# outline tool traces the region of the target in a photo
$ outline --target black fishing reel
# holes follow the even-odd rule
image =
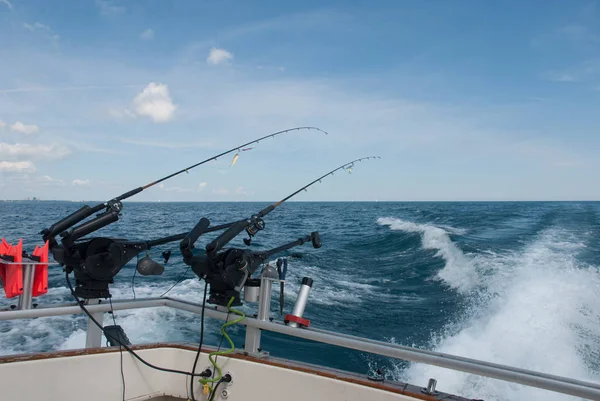
[[[217,305],[226,306],[233,297],[233,305],[241,305],[240,293],[247,279],[264,263],[273,255],[310,241],[314,248],[321,248],[321,238],[316,231],[307,236],[281,246],[266,251],[254,252],[247,249],[231,248],[223,250],[223,246],[230,242],[236,234],[244,230],[242,226],[248,223],[245,219],[233,224],[225,233],[206,245],[205,252],[199,255],[193,255],[192,250],[194,242],[207,230],[210,222],[204,217],[180,243],[180,249],[185,263],[190,266],[196,275],[207,282],[210,286],[208,302]],[[257,225],[261,225],[262,218],[256,218]]]
[[[245,230],[249,237],[243,239],[244,245],[250,246],[252,242],[252,238],[260,231],[264,230],[265,226],[265,222],[261,217],[257,215],[253,215],[250,220]]]
[[[62,248],[57,248],[53,250],[54,259],[64,265],[67,273],[74,272],[75,278],[75,295],[82,299],[101,298],[110,298],[109,285],[113,283],[113,279],[128,262],[146,248],[143,242],[132,242],[127,240],[101,237],[77,242],[66,250]]]

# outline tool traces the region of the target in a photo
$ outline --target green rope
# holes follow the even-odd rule
[[[221,368],[216,363],[215,357],[229,354],[235,352],[235,346],[229,335],[226,333],[225,329],[228,327],[238,323],[245,319],[245,314],[242,312],[231,308],[231,305],[235,299],[235,297],[232,297],[227,304],[227,308],[229,312],[237,315],[241,317],[225,323],[221,326],[221,332],[223,336],[230,344],[230,348],[225,350],[220,351],[216,351],[209,354],[209,359],[219,376],[212,378],[203,378],[199,380],[202,385],[209,385],[212,393],[212,387],[210,384],[218,382],[223,376]]]

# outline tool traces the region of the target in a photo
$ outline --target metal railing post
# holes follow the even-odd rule
[[[263,276],[261,279],[259,299],[257,320],[265,321],[269,320],[270,314],[270,309],[272,286],[272,280]],[[246,334],[244,350],[249,354],[255,356],[266,356],[269,354],[260,348],[261,336],[261,330],[257,328],[246,326]]]
[[[101,347],[102,340],[102,336],[103,332],[92,320],[88,318],[86,334],[86,339],[85,348],[97,348]],[[103,326],[103,322],[104,312],[96,312],[91,314],[98,323]],[[100,304],[101,300],[99,299],[89,299],[87,304],[90,305]]]
[[[18,310],[32,309],[32,292],[34,277],[35,265],[31,263],[23,263],[23,293],[19,296],[18,303]]]

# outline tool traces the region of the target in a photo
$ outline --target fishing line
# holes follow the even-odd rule
[[[134,271],[132,278],[131,284],[132,294],[133,292],[133,297],[134,301],[136,299],[135,286],[135,279],[137,271],[137,267]],[[137,254],[137,263],[139,263],[139,254]]]
[[[184,279],[190,268],[190,266],[187,266],[186,270],[184,272],[176,282],[176,283],[171,286],[168,290],[163,293],[160,297],[163,297],[168,293],[177,285],[181,283]]]

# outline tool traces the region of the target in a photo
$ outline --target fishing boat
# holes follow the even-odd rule
[[[323,130],[313,127],[299,127],[268,135],[234,148],[92,207],[86,205],[41,231],[44,244],[28,254],[20,241],[17,245],[0,242],[0,276],[7,298],[18,299],[17,304],[0,310],[0,321],[80,314],[87,315],[85,349],[0,356],[0,390],[3,400],[162,400],[231,400],[329,400],[333,401],[396,400],[443,400],[468,401],[462,395],[443,392],[444,384],[429,376],[420,383],[397,382],[380,370],[360,374],[338,370],[321,364],[310,364],[271,355],[261,344],[261,333],[266,331],[294,339],[301,339],[418,364],[425,364],[588,399],[600,400],[600,385],[509,366],[349,335],[313,326],[305,312],[313,284],[312,277],[303,277],[292,310],[283,316],[287,262],[286,258],[273,259],[276,254],[307,243],[320,249],[321,241],[318,231],[272,249],[256,251],[250,249],[253,238],[265,228],[264,217],[294,196],[340,170],[352,171],[356,163],[379,157],[373,156],[356,159],[337,167],[249,217],[214,227],[207,218],[201,218],[191,230],[159,239],[143,240],[91,236],[99,229],[118,221],[123,209],[122,201],[168,179],[229,153],[237,152],[266,138],[298,130]],[[141,299],[112,299],[109,287],[120,270],[137,256],[153,247],[180,240],[179,249],[184,262],[205,284],[202,303],[166,296]],[[200,340],[197,344],[164,342],[132,344],[123,328],[104,316],[119,311],[144,308],[166,308],[201,315]],[[48,269],[63,269],[74,302],[65,304],[44,303],[44,296],[48,291]],[[227,341],[226,349],[204,345],[204,317],[222,321],[221,334]],[[165,268],[147,255],[137,260],[135,271],[144,276],[160,276]],[[233,343],[226,331],[232,324],[245,328],[244,345]],[[224,231],[207,244],[204,251],[192,252],[199,236],[216,231]],[[225,248],[234,238],[244,232],[246,248]],[[279,315],[272,312],[273,285],[279,285]],[[257,308],[252,316],[237,309],[242,301]],[[70,281],[70,273],[75,275],[75,286]],[[207,304],[207,289],[210,284],[210,296]],[[289,341],[299,347],[303,342]],[[162,253],[166,262],[171,255]],[[109,345],[102,348],[103,338]]]

